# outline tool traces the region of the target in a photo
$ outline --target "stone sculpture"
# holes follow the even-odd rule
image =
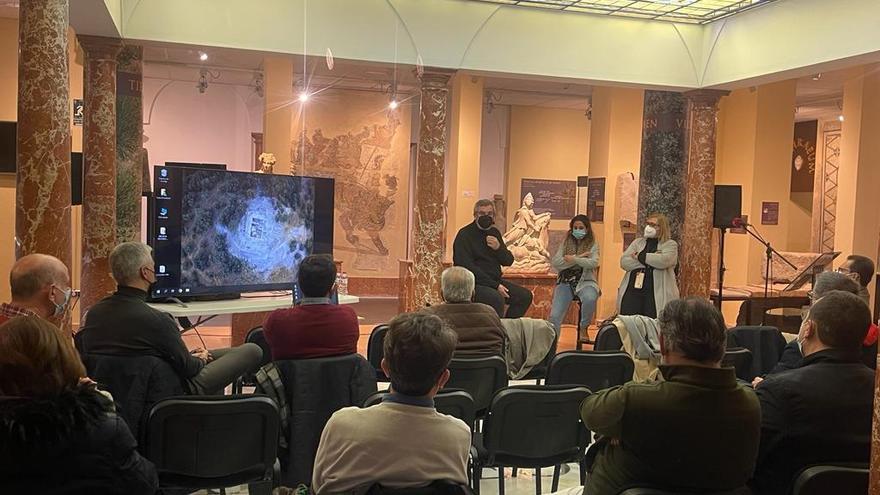
[[[515,259],[513,265],[505,269],[506,272],[531,273],[546,273],[550,271],[550,255],[547,249],[549,242],[548,229],[551,217],[549,212],[538,214],[533,210],[534,199],[531,193],[527,193],[523,199],[521,208],[515,212],[511,227],[502,238]]]

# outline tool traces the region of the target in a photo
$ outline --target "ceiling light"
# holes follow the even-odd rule
[[[818,73],[812,77],[813,82],[814,81],[818,81],[821,79],[822,75],[822,73]]]
[[[844,121],[844,117],[842,114],[838,116],[838,121],[842,122]]]
[[[205,52],[199,52],[199,59],[202,61],[207,61],[208,59],[208,54]]]
[[[307,102],[309,100],[310,96],[307,92],[301,92],[298,97],[298,100],[303,103]]]
[[[398,108],[399,104],[397,100],[396,99],[392,99],[389,103],[389,105],[388,105],[391,110],[394,110]]]

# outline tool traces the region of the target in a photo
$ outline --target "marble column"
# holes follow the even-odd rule
[[[117,56],[121,47],[121,41],[117,39],[91,36],[78,36],[79,41],[84,51],[84,79],[83,178],[82,249],[81,303],[83,311],[113,291],[115,284],[110,274],[109,255],[116,243],[116,80]]]
[[[21,0],[19,12],[18,89],[17,96],[17,162],[15,244],[16,258],[33,253],[42,253],[56,256],[69,267],[71,263],[70,103],[69,99],[68,30],[68,0]]]
[[[143,110],[142,87],[143,72],[142,47],[135,45],[125,45],[117,56],[116,89],[116,237],[116,243],[141,240],[141,199],[143,188],[142,180],[143,176]]]
[[[684,93],[687,103],[686,127],[687,159],[684,214],[681,236],[682,245],[679,255],[680,262],[679,285],[682,297],[689,296],[709,298],[712,270],[711,253],[714,207],[714,188],[715,182],[717,105],[720,98],[730,91],[714,90],[696,90]]]
[[[414,308],[440,303],[440,275],[442,270],[444,215],[444,172],[447,149],[448,121],[449,73],[427,72],[421,76],[420,125],[416,173],[413,249],[414,293]]]
[[[682,222],[684,218],[685,182],[685,174],[687,162],[685,128],[686,116],[686,98],[680,93],[662,91],[646,90],[644,96],[644,102],[638,206],[639,218],[638,227],[640,232],[649,213],[660,213],[666,215],[670,223],[672,238],[681,243]]]

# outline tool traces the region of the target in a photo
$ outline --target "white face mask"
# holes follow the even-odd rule
[[[647,225],[645,228],[644,233],[644,237],[649,239],[654,238],[657,236],[657,230],[653,226]]]
[[[62,315],[65,311],[71,298],[72,293],[72,289],[70,288],[65,290],[57,289],[64,294],[64,301],[60,304],[52,300],[54,307],[53,313],[52,317],[58,317]]]

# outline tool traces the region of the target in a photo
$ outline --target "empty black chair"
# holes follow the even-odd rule
[[[473,430],[476,417],[476,412],[472,397],[466,391],[457,389],[441,389],[434,398],[435,409],[439,412],[462,420]],[[369,407],[381,403],[385,396],[389,395],[389,391],[383,391],[373,394],[364,401],[363,407]]]
[[[753,374],[752,359],[752,354],[748,349],[742,348],[728,348],[725,353],[722,363],[722,367],[735,367],[737,378],[749,382],[753,380],[756,375]]]
[[[432,482],[428,485],[423,487],[401,488],[388,488],[378,484],[374,484],[366,491],[366,495],[469,495],[473,493],[468,486],[456,482],[445,480],[440,480]]]
[[[738,326],[731,328],[728,332],[728,347],[740,347],[748,349],[751,353],[752,357],[750,373],[752,377],[757,376],[762,376],[770,372],[776,365],[781,357],[787,342],[778,329],[771,326]]]
[[[594,345],[593,350],[598,351],[616,351],[622,349],[623,344],[616,326],[613,323],[609,322],[604,324],[599,328]]]
[[[245,339],[245,343],[253,343],[259,346],[263,352],[261,361],[257,369],[267,364],[272,361],[271,350],[265,336],[264,331],[262,326],[257,326],[249,331]],[[242,393],[242,386],[251,386],[255,387],[257,385],[255,372],[248,372],[243,375],[233,383],[233,393]]]
[[[583,463],[585,450],[589,442],[589,434],[580,417],[579,405],[591,392],[586,387],[556,386],[505,387],[494,396],[485,419],[482,434],[476,437],[477,455],[473,463],[473,486],[478,491],[482,467],[497,467],[501,474],[505,466],[536,469],[536,493],[541,494],[541,467],[555,466],[551,490],[557,491],[561,464],[576,461],[581,465],[581,484],[584,482],[585,471]],[[504,495],[504,475],[499,475],[499,495]]]
[[[107,390],[113,397],[118,414],[127,424],[134,438],[138,438],[141,427],[152,406],[163,398],[185,394],[185,388],[179,377],[169,363],[159,357],[151,356],[131,356],[96,354],[82,354],[81,356],[89,377],[96,381],[102,389]]]
[[[461,389],[469,393],[473,399],[478,418],[482,417],[484,412],[489,406],[495,392],[508,385],[507,365],[504,359],[499,356],[488,356],[480,358],[453,358],[449,366],[450,378],[446,385],[449,388]]]
[[[635,488],[629,488],[620,493],[620,495],[752,495],[751,490],[745,487],[739,488],[731,491],[715,492],[683,492],[679,490],[671,491],[654,488],[642,487],[637,487]]]
[[[805,468],[796,478],[793,489],[793,495],[824,495],[836,493],[841,494],[863,494],[868,492],[869,472],[868,466],[860,467],[851,467],[822,465]]]
[[[177,397],[165,399],[154,405],[148,416],[143,437],[144,455],[156,465],[161,487],[193,490],[207,488],[221,488],[250,483],[250,493],[269,494],[272,489],[276,460],[280,420],[277,405],[267,397],[258,395],[221,396]]]
[[[389,379],[381,368],[381,362],[384,356],[384,339],[389,327],[386,323],[373,328],[369,337],[367,345],[367,359],[376,371],[376,380],[382,382],[388,382]]]
[[[558,354],[552,361],[547,376],[546,385],[582,385],[594,392],[618,385],[622,385],[633,379],[634,365],[633,360],[626,353],[615,351],[569,351]]]
[[[536,380],[536,384],[540,384],[540,380],[546,378],[550,363],[556,354],[560,333],[557,329],[555,332],[555,337],[547,354],[542,361],[530,370],[522,379],[525,380]]]

